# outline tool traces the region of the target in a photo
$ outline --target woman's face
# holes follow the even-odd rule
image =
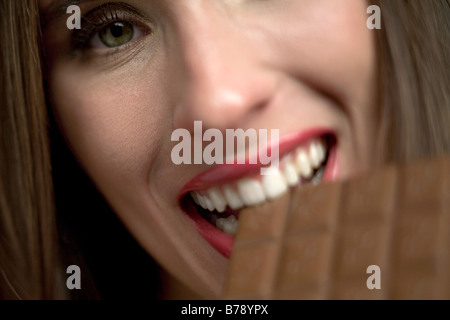
[[[129,230],[145,249],[172,275],[197,293],[209,297],[219,297],[226,272],[233,239],[210,223],[225,200],[227,214],[238,215],[239,210],[231,212],[230,207],[251,206],[277,196],[284,188],[278,171],[267,184],[260,184],[262,177],[245,167],[199,164],[173,164],[171,153],[178,141],[171,141],[172,132],[179,127],[194,131],[194,121],[202,121],[202,130],[217,129],[224,133],[226,129],[279,129],[280,171],[285,184],[309,181],[313,153],[324,155],[320,148],[311,151],[310,144],[315,139],[324,138],[327,158],[319,157],[319,166],[325,167],[324,180],[344,179],[374,165],[377,125],[374,33],[366,27],[367,2],[351,0],[173,0],[79,1],[83,30],[70,30],[66,27],[68,2],[55,0],[40,0],[41,10],[45,20],[44,38],[48,70],[48,88],[54,112],[73,153]],[[195,206],[188,191],[196,191],[194,196],[200,205]],[[199,208],[212,203],[214,213]],[[281,185],[278,190],[267,190],[267,185]],[[228,221],[225,228],[236,226]]]

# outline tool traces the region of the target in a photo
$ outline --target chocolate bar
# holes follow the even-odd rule
[[[258,207],[248,208],[241,212],[223,295],[224,299],[394,299],[450,299],[450,157],[446,156],[436,159],[416,162],[402,166],[391,166],[342,182],[323,183],[317,186],[308,185],[293,189],[282,197]]]

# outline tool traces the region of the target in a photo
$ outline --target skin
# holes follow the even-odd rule
[[[124,1],[150,17],[140,23],[153,31],[130,42],[126,49],[107,55],[112,49],[93,48],[75,56],[70,53],[70,32],[65,26],[67,13],[51,22],[44,30],[48,69],[47,75],[52,106],[62,130],[76,157],[133,235],[160,264],[162,268],[201,297],[219,297],[229,262],[204,240],[178,205],[178,193],[187,182],[210,167],[206,165],[173,165],[170,154],[175,143],[170,141],[171,133],[177,128],[193,129],[193,120],[203,120],[203,129],[252,128],[280,128],[280,138],[287,134],[324,126],[336,131],[338,142],[338,179],[345,179],[375,165],[376,121],[376,61],[373,32],[366,27],[366,2],[351,0],[289,0],[247,1],[229,0]],[[100,1],[80,5],[83,14],[96,7]],[[41,12],[46,11],[52,0],[40,0]]]

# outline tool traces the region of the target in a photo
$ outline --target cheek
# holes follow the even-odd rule
[[[152,80],[143,75],[135,74],[131,76],[130,72],[115,76],[108,75],[97,77],[76,76],[69,70],[62,69],[53,73],[51,85],[52,92],[56,93],[53,97],[53,103],[57,119],[64,134],[75,155],[94,180],[98,183],[107,185],[113,183],[145,183],[148,175],[148,170],[157,157],[157,152],[165,132],[164,119],[168,119],[166,112],[167,108],[161,107],[165,102],[161,94],[162,90],[158,85],[148,85]]]
[[[315,1],[294,1],[293,8],[285,13],[284,19],[279,19],[282,23],[272,40],[278,44],[273,48],[279,48],[276,54],[281,54],[280,60],[287,71],[297,74],[303,80],[323,88],[339,98],[347,105],[351,104],[354,99],[361,99],[361,94],[365,96],[367,88],[372,85],[373,73],[375,66],[375,52],[373,32],[366,27],[366,12],[367,6],[365,1],[349,0],[319,0]]]
[[[344,111],[348,121],[348,128],[346,132],[344,141],[347,152],[363,166],[370,161],[372,150],[368,146],[373,146],[376,138],[377,125],[376,74],[376,56],[374,31],[368,29],[366,23],[369,16],[366,14],[367,6],[366,1],[348,0],[335,1],[331,0],[297,2],[299,7],[290,11],[292,15],[288,15],[283,25],[284,34],[279,33],[274,36],[275,41],[279,41],[278,47],[284,69],[298,79],[322,90],[337,100]],[[295,25],[294,21],[301,21]]]

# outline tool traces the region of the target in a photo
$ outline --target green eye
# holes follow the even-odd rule
[[[127,43],[133,40],[134,32],[134,28],[130,23],[124,22],[115,22],[110,24],[101,30],[99,32],[99,37],[102,43],[106,46],[111,48],[118,47]]]

